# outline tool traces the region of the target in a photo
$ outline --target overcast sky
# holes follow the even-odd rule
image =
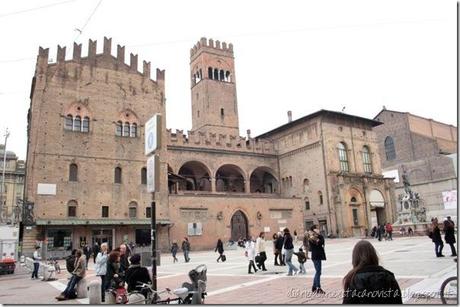
[[[55,60],[58,43],[67,46],[67,59],[71,57],[73,40],[83,43],[83,55],[87,54],[88,39],[98,39],[98,52],[102,52],[103,36],[112,37],[112,54],[116,53],[116,44],[126,45],[126,60],[130,52],[139,54],[139,68],[143,60],[152,61],[152,68],[166,69],[167,127],[187,130],[191,128],[190,76],[189,65],[190,48],[202,37],[233,43],[234,49],[240,128],[240,134],[244,136],[250,128],[254,137],[287,122],[287,110],[293,110],[293,120],[321,109],[340,111],[345,107],[345,113],[372,118],[381,110],[383,105],[388,109],[411,113],[455,125],[457,121],[456,38],[456,1],[368,1],[215,1],[150,1],[132,0],[128,1],[100,0],[35,1],[0,1],[0,115],[1,143],[3,143],[4,127],[8,126],[11,132],[7,147],[25,160],[27,137],[26,130],[31,80],[35,69],[35,61],[39,45],[50,49],[50,57]]]

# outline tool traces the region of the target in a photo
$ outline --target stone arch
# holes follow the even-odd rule
[[[375,226],[376,224],[380,225],[386,222],[385,205],[385,200],[384,193],[382,193],[379,189],[375,188],[374,187],[369,194],[369,202],[371,210],[371,226]]]
[[[225,164],[220,166],[217,170],[215,174],[216,184],[216,192],[228,192],[245,193],[245,185],[246,177],[244,172],[239,166],[232,164]]]
[[[254,169],[251,173],[250,180],[250,193],[278,193],[278,181],[275,175],[273,170],[268,167],[262,166],[263,167],[258,167]]]
[[[347,200],[346,198],[347,203],[357,205],[362,204],[364,200],[363,195],[363,194],[359,188],[352,186],[348,191]],[[355,200],[352,200],[353,199]]]
[[[64,116],[71,115],[74,117],[79,116],[82,118],[87,117],[92,118],[92,113],[87,106],[80,102],[73,102],[65,108],[64,115]]]
[[[427,177],[424,171],[420,168],[416,168],[409,171],[407,175],[411,182],[412,183],[424,181],[428,178]]]
[[[211,191],[210,176],[211,173],[208,167],[203,163],[199,161],[194,160],[183,163],[178,172],[178,175],[185,177],[187,181],[179,184],[179,190],[194,191]]]

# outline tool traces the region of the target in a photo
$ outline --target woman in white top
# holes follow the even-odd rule
[[[265,264],[264,264],[267,258],[266,254],[265,241],[264,236],[264,232],[260,232],[258,239],[257,237],[256,246],[256,250],[257,254],[260,256],[260,262],[257,263],[257,267],[263,271],[267,271]]]
[[[38,279],[38,274],[41,258],[39,250],[41,248],[38,246],[37,245],[33,254],[33,259],[34,269],[32,273],[32,277],[30,278],[34,279],[34,278]]]
[[[253,237],[251,237],[250,240],[246,241],[245,246],[245,254],[249,261],[248,270],[248,274],[253,274],[253,271],[252,273],[251,268],[253,268],[255,273],[257,270],[254,264],[255,254],[255,245],[253,239]]]
[[[96,276],[100,276],[101,280],[101,301],[105,303],[105,286],[106,282],[105,281],[105,277],[107,270],[107,263],[108,257],[107,253],[108,247],[107,243],[102,243],[100,252],[97,255],[96,259],[95,268]]]

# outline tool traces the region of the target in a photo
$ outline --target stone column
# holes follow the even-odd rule
[[[250,193],[250,180],[246,180],[244,181],[245,187],[245,193]]]
[[[216,192],[216,181],[215,177],[212,177],[210,178],[211,182],[211,192]]]

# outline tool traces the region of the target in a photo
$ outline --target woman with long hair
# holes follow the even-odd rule
[[[288,272],[287,276],[292,276],[294,272],[295,275],[299,269],[292,264],[292,258],[294,251],[293,239],[288,228],[285,228],[283,232],[284,232],[284,242],[283,246],[285,251],[285,261],[288,266]]]
[[[402,293],[393,273],[379,266],[379,259],[376,251],[372,244],[366,240],[361,240],[355,246],[352,253],[352,263],[353,267],[343,279],[344,292],[343,301],[344,304],[402,304]]]
[[[110,288],[111,288],[113,279],[118,277],[120,273],[120,252],[115,250],[111,252],[110,253],[108,257],[106,273],[105,278],[105,288],[106,290]]]

